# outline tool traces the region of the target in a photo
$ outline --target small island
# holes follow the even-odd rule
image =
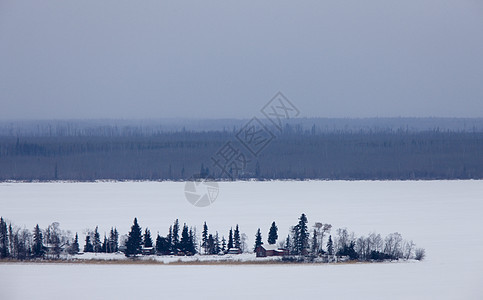
[[[264,242],[260,228],[256,231],[254,244],[251,248],[247,244],[247,235],[241,232],[239,224],[229,229],[227,237],[216,232],[211,234],[205,221],[200,238],[196,235],[196,227],[185,224],[181,225],[177,218],[170,227],[166,236],[157,235],[154,240],[148,227],[143,230],[135,217],[130,232],[121,236],[116,227],[112,227],[109,233],[102,238],[97,227],[91,231],[86,232],[85,241],[81,251],[78,233],[73,234],[69,231],[62,230],[56,221],[43,230],[37,224],[32,232],[24,228],[19,228],[8,222],[4,218],[0,218],[0,262],[23,262],[112,263],[195,264],[262,264],[285,263],[347,263],[360,262],[419,261],[425,258],[425,249],[416,247],[415,242],[404,240],[401,234],[396,232],[383,237],[376,233],[371,233],[366,236],[358,236],[344,228],[338,228],[332,233],[332,224],[317,222],[310,229],[307,217],[303,212],[295,225],[291,227],[287,237],[279,240],[277,223],[272,221],[266,242]]]

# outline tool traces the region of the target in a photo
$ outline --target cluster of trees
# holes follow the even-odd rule
[[[384,238],[379,234],[371,233],[367,236],[358,237],[352,232],[350,234],[346,228],[338,228],[334,237],[330,234],[332,227],[331,225],[317,222],[313,225],[313,230],[309,230],[307,216],[302,213],[297,224],[291,227],[290,232],[285,240],[279,243],[280,248],[288,249],[290,254],[295,255],[315,257],[320,256],[325,256],[330,258],[338,256],[344,256],[351,260],[359,260],[366,261],[370,260],[403,259],[409,259],[414,258],[420,260],[424,258],[425,254],[425,250],[421,248],[416,248],[413,241],[405,241],[400,233],[391,233]],[[260,247],[262,238],[259,230],[257,231],[255,247]],[[275,240],[270,237],[273,233],[272,228],[276,228],[274,222],[269,233],[269,243],[275,244]]]
[[[116,228],[111,228],[110,233],[108,238],[105,234],[103,241],[101,241],[97,225],[94,231],[88,231],[86,235],[85,244],[82,252],[107,253],[114,253],[119,251],[119,234]],[[73,242],[77,246],[71,251],[75,253],[79,252],[78,243],[78,237],[77,232]]]
[[[59,257],[62,252],[66,252],[72,254],[79,252],[78,235],[76,234],[74,239],[71,238],[71,233],[60,229],[59,223],[55,222],[48,226],[45,230],[41,230],[38,224],[35,226],[32,232],[27,229],[23,229],[13,226],[10,222],[8,225],[4,218],[0,216],[0,258],[12,258],[21,260],[35,258],[48,258],[54,259]]]
[[[367,236],[358,237],[344,228],[337,229],[333,238],[331,233],[332,225],[316,222],[313,226],[313,230],[309,228],[307,216],[302,213],[296,225],[292,226],[286,239],[278,242],[278,225],[273,221],[268,232],[267,244],[272,245],[277,245],[279,249],[287,249],[290,256],[307,257],[313,258],[322,256],[327,258],[344,257],[352,260],[423,259],[425,255],[424,249],[415,247],[414,242],[404,240],[400,233],[392,233],[383,238],[380,234],[372,233]],[[82,252],[113,253],[121,251],[128,257],[134,257],[138,255],[193,255],[198,253],[204,255],[247,252],[251,250],[247,246],[247,236],[240,232],[238,224],[228,232],[228,239],[216,232],[211,234],[205,221],[198,245],[196,227],[189,227],[186,223],[181,227],[177,218],[170,227],[166,236],[157,235],[154,242],[148,227],[143,231],[136,217],[128,234],[120,237],[116,228],[112,227],[109,234],[102,241],[97,227],[92,231],[87,232]],[[80,252],[78,233],[73,238],[70,231],[64,231],[60,229],[59,223],[55,222],[42,231],[37,224],[32,232],[26,229],[20,229],[8,224],[4,219],[0,217],[0,258],[29,259],[41,258],[54,259],[59,258],[62,253],[74,255]],[[253,251],[264,244],[260,228],[257,229]]]
[[[162,133],[150,135],[80,136],[0,136],[0,180],[74,180],[87,181],[101,179],[128,180],[188,180],[194,175],[219,179],[227,178],[220,167],[213,164],[211,158],[229,141],[246,155],[247,165],[239,164],[240,171],[231,176],[241,179],[322,179],[373,180],[386,179],[397,180],[420,179],[483,179],[483,132],[446,132],[438,131],[408,132],[404,131],[386,132],[323,132],[301,131],[288,127],[281,133],[256,157],[250,154],[231,132],[226,131]]]
[[[226,253],[229,249],[234,248],[240,249],[242,253],[246,248],[246,235],[240,232],[238,224],[236,225],[235,229],[231,228],[228,234],[228,241],[217,232],[213,234],[209,232],[206,222],[203,225],[203,229],[199,245],[198,245],[196,233],[196,227],[190,227],[184,223],[181,230],[178,219],[175,220],[173,225],[170,226],[166,236],[157,235],[154,245],[153,243],[149,229],[145,229],[144,234],[141,234],[142,230],[138,223],[136,217],[125,242],[125,255],[132,256],[143,253],[143,248],[148,254],[169,255],[193,255],[198,253],[208,255],[219,254]],[[152,249],[153,247],[153,251],[147,251]]]
[[[421,248],[416,248],[413,241],[405,241],[399,233],[392,233],[384,238],[379,234],[371,233],[367,236],[357,237],[353,232],[349,233],[345,227],[337,229],[333,238],[331,233],[332,225],[325,223],[317,222],[313,225],[313,229],[309,228],[307,216],[302,213],[297,224],[291,227],[289,235],[282,241],[277,242],[278,238],[278,225],[273,221],[268,232],[267,244],[276,245],[281,249],[287,249],[289,254],[293,256],[317,257],[322,256],[331,258],[340,257],[345,257],[351,260],[364,260],[409,259],[414,258],[420,260],[425,257],[425,250]],[[179,238],[179,223],[177,219],[170,228],[166,237],[158,235],[156,239],[155,253],[159,255],[192,255],[197,253],[206,255],[225,254],[231,249],[241,253],[256,249],[264,244],[260,228],[257,229],[253,249],[249,249],[246,242],[247,238],[245,234],[240,232],[238,224],[228,232],[228,240],[217,232],[213,234],[209,232],[208,225],[204,221],[199,248],[196,241],[196,227],[189,227],[184,223],[181,238]],[[148,228],[142,236],[140,227],[135,219],[126,243],[127,248],[125,252],[128,256],[142,253],[142,249],[153,247]]]
[[[124,252],[126,256],[135,256],[143,253],[143,249],[151,250],[147,253],[152,254],[156,253],[162,255],[170,254],[185,255],[192,255],[196,254],[196,232],[194,228],[190,228],[184,223],[180,236],[180,227],[178,219],[176,219],[173,225],[169,227],[169,231],[166,237],[161,236],[158,234],[156,238],[155,246],[154,246],[150,231],[147,227],[145,230],[144,235],[136,217],[130,230],[124,244]]]
[[[236,229],[230,228],[228,235],[228,240],[225,239],[225,235],[220,237],[217,231],[214,235],[209,233],[206,221],[203,226],[201,245],[202,253],[208,255],[225,253],[229,250],[234,248],[239,250],[240,252],[244,252],[248,249],[246,242],[247,236],[243,233],[240,232],[238,223],[235,228]]]

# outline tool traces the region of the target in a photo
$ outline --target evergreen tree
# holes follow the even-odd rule
[[[80,250],[79,242],[78,240],[78,236],[77,232],[76,232],[73,244],[72,243],[72,248],[75,253],[78,253]]]
[[[358,258],[358,255],[354,248],[355,248],[355,243],[354,241],[350,241],[349,245],[345,245],[340,249],[337,251],[337,255],[342,256],[348,256],[350,260],[354,260]]]
[[[204,254],[207,254],[208,252],[208,247],[207,243],[208,237],[208,227],[206,223],[207,222],[204,222],[202,236],[202,245],[204,252]]]
[[[189,238],[191,245],[193,255],[197,253],[196,240],[196,236],[195,231],[196,233],[196,228],[194,228],[194,229],[190,227],[189,234]]]
[[[268,244],[272,245],[275,244],[278,238],[278,228],[275,223],[276,222],[272,222],[272,224],[269,231],[268,238]]]
[[[178,251],[179,247],[180,240],[179,239],[179,223],[178,219],[176,219],[173,225],[172,232],[172,239],[173,251],[176,252]]]
[[[261,232],[259,227],[257,231],[255,238],[256,237],[255,241],[254,250],[256,251],[257,248],[263,244],[262,239],[262,237]]]
[[[207,244],[208,254],[215,254],[215,246],[214,239],[212,234],[209,234],[207,241]]]
[[[172,235],[172,226],[170,226],[169,229],[168,234],[166,238],[169,245],[169,252],[174,251]]]
[[[0,258],[5,258],[9,256],[9,252],[8,237],[7,227],[6,223],[3,218],[0,218]]]
[[[17,257],[18,256],[16,244],[18,244],[18,240],[16,243],[16,238],[14,233],[13,230],[11,223],[10,223],[8,227],[8,234],[9,248],[9,252],[10,256],[15,257]]]
[[[163,239],[159,234],[158,232],[156,239],[155,244],[156,242],[155,247],[157,255],[162,254],[162,239]]]
[[[165,237],[161,237],[158,233],[156,240],[156,252],[159,254],[166,255],[164,254],[169,254],[170,250],[170,245]]]
[[[287,237],[285,243],[285,247],[290,253],[292,250],[292,244],[290,239],[290,235],[287,235]]]
[[[136,255],[141,253],[142,243],[142,232],[141,228],[138,223],[137,218],[135,218],[130,232],[129,231],[128,238],[126,244],[126,251],[125,255],[129,257],[129,256],[133,255],[136,256]]]
[[[228,249],[234,248],[233,247],[233,234],[232,227],[229,232],[228,246],[227,244]]]
[[[332,256],[333,254],[334,249],[333,246],[333,242],[330,234],[329,237],[327,244],[327,251],[328,255]]]
[[[240,248],[241,243],[240,238],[240,236],[239,227],[237,223],[234,233],[234,238],[233,236],[234,242],[235,249],[236,248]]]
[[[189,235],[188,227],[185,223],[182,230],[182,233],[180,243],[180,251],[184,252],[186,256],[187,255],[193,255],[194,253],[194,248]]]
[[[150,232],[148,228],[146,228],[145,231],[143,241],[144,239],[144,247],[153,247],[153,244]]]
[[[300,233],[298,225],[291,227],[292,235],[292,250],[293,254],[300,254],[297,247],[299,243],[300,237]]]
[[[88,235],[87,234],[85,241],[84,249],[83,251],[87,253],[88,252],[94,252],[94,249],[90,239],[92,238]]]
[[[100,235],[98,231],[98,226],[96,226],[93,236],[93,239],[92,243],[93,247],[95,253],[101,252],[102,244],[101,245]]]
[[[224,253],[226,250],[226,245],[227,247],[226,240],[224,237],[224,236],[222,236],[222,240],[221,249]]]
[[[106,253],[108,252],[108,241],[106,236],[104,233],[104,238],[101,248],[101,252]]]
[[[304,254],[308,244],[308,240],[309,236],[307,225],[307,219],[304,213],[303,212],[299,219],[299,223],[295,226],[295,233],[294,238],[295,248],[296,254],[300,254],[300,255]]]
[[[215,248],[215,254],[216,254],[220,253],[221,249],[220,244],[218,232],[217,231],[214,238]]]
[[[111,228],[109,239],[107,252],[112,253],[114,253],[118,251],[118,239],[119,237],[118,232],[116,228]]]
[[[33,250],[32,248],[33,256],[36,257],[41,257],[44,255],[45,251],[44,245],[43,244],[43,240],[42,233],[38,224],[37,224],[35,228],[34,227],[33,242]]]
[[[69,253],[72,254],[70,255],[76,254],[78,253],[80,248],[79,245],[78,240],[78,236],[77,232],[76,232],[74,240],[70,247]]]

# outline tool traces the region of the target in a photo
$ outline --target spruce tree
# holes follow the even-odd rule
[[[228,250],[232,248],[233,248],[233,232],[232,227],[229,232],[229,236],[228,243],[227,248],[228,246]]]
[[[0,218],[0,258],[5,258],[9,256],[9,252],[8,237],[7,227],[6,223],[3,218]]]
[[[332,239],[330,234],[329,237],[327,244],[327,251],[328,255],[332,256],[333,255],[334,247],[333,249],[333,244]]]
[[[80,248],[79,245],[78,240],[78,236],[77,232],[76,232],[74,240],[70,248],[71,249],[70,254],[76,254],[78,253]]]
[[[239,227],[237,223],[234,233],[234,238],[233,236],[234,242],[235,249],[236,248],[240,248],[241,243],[240,238],[240,236]]]
[[[221,251],[225,252],[226,250],[226,245],[227,247],[226,240],[223,235],[222,238]]]
[[[104,238],[101,248],[101,252],[106,253],[108,252],[108,241],[106,236],[104,233]]]
[[[195,235],[196,228],[192,229],[194,228],[190,227],[189,232],[189,239],[191,246],[191,251],[193,255],[197,253],[196,240],[196,233]]]
[[[157,254],[166,255],[164,254],[169,254],[170,250],[170,245],[165,237],[161,237],[158,233],[156,240],[156,250]]]
[[[202,245],[204,252],[204,254],[207,254],[208,250],[207,242],[208,236],[208,227],[206,223],[207,222],[204,222],[202,236]]]
[[[275,244],[278,238],[278,229],[275,223],[276,222],[272,222],[272,224],[269,231],[268,238],[268,244],[272,245]]]
[[[292,227],[292,250],[293,254],[300,254],[299,251],[298,247],[300,238],[300,233],[298,225]]]
[[[172,235],[172,226],[170,225],[167,237],[166,237],[169,247],[169,252],[174,251]]]
[[[178,251],[179,247],[180,240],[179,239],[179,232],[180,228],[179,227],[179,223],[178,219],[176,219],[173,225],[172,232],[172,239],[173,251],[176,252]]]
[[[215,254],[215,246],[214,239],[212,234],[209,234],[207,242],[208,254]]]
[[[158,234],[157,234],[155,247],[157,255],[162,254],[162,237]]]
[[[17,244],[15,240],[16,240],[16,236],[13,231],[12,224],[10,223],[8,227],[8,232],[9,250],[9,255],[13,257],[16,257],[18,254],[16,250],[17,250],[16,244]]]
[[[215,247],[215,254],[216,254],[220,253],[221,249],[220,244],[218,232],[216,232],[215,235],[214,239]]]
[[[125,255],[129,257],[130,256],[136,256],[136,255],[141,253],[142,243],[142,233],[141,228],[138,223],[137,218],[135,218],[130,232],[129,231],[128,238],[126,244],[126,251]]]
[[[307,248],[309,236],[307,225],[307,218],[306,216],[303,212],[299,219],[299,222],[296,227],[297,239],[296,237],[295,243],[296,253],[301,255],[304,254],[306,248]]]
[[[87,253],[88,252],[94,252],[93,246],[90,239],[92,238],[88,235],[87,234],[85,241],[84,249],[83,251]]]
[[[291,242],[290,235],[287,235],[287,237],[285,243],[285,248],[290,252],[288,253],[292,252],[292,246]]]
[[[33,251],[33,256],[38,258],[43,256],[45,252],[45,247],[44,249],[42,233],[38,224],[37,224],[35,228],[34,227],[33,242],[33,246],[32,253]]]
[[[98,226],[96,226],[93,237],[93,241],[92,241],[94,252],[101,252],[102,245],[101,244],[100,235],[98,231]]]
[[[153,244],[150,232],[148,228],[146,228],[145,231],[143,241],[144,239],[144,247],[148,248],[149,247],[153,247]]]
[[[184,224],[181,237],[179,250],[183,252],[186,255],[190,255],[194,254],[193,244],[192,243],[189,235],[188,226],[185,224]]]
[[[263,244],[261,232],[259,227],[257,231],[255,238],[256,237],[255,241],[254,250],[256,251],[257,248]]]
[[[110,253],[114,253],[118,251],[118,232],[116,228],[111,228],[110,234],[109,237],[108,247],[107,251]]]
[[[119,234],[116,227],[115,229],[114,227],[114,237],[113,241],[114,245],[114,252],[117,252],[119,249],[119,243],[118,238],[119,240]]]

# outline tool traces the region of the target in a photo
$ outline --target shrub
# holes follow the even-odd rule
[[[372,250],[370,254],[370,260],[378,260],[378,261],[390,259],[394,259],[394,257],[388,254],[381,252]]]
[[[425,249],[421,248],[417,248],[416,250],[415,248],[415,259],[419,261],[423,260],[424,259],[426,255],[425,253]]]

